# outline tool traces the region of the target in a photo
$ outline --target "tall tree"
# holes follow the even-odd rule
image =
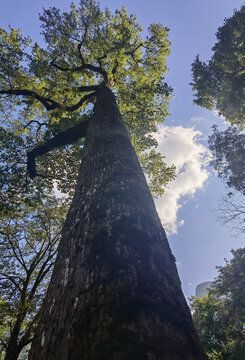
[[[237,236],[244,236],[245,226],[244,227],[245,215],[244,199],[245,191],[245,135],[239,131],[237,127],[230,127],[224,131],[219,131],[217,127],[213,125],[213,133],[209,138],[209,147],[213,155],[213,158],[211,162],[219,177],[224,181],[227,188],[227,194],[222,199],[219,204],[219,210],[221,215],[219,218],[222,222],[230,227]]]
[[[222,116],[232,125],[225,131],[220,131],[214,126],[213,133],[209,138],[209,147],[213,154],[213,159],[211,162],[217,172],[219,177],[224,180],[228,188],[228,193],[220,203],[219,207],[221,211],[221,221],[228,224],[239,235],[244,231],[244,214],[243,197],[245,193],[245,178],[244,174],[245,162],[245,138],[243,133],[238,133],[244,128],[245,120],[245,103],[244,99],[245,87],[245,46],[244,42],[245,34],[245,6],[242,6],[240,10],[236,10],[231,18],[225,19],[224,24],[218,30],[216,34],[218,40],[213,49],[213,54],[210,60],[206,63],[201,61],[198,55],[192,66],[193,81],[192,85],[195,92],[195,98],[194,103],[206,108],[211,109],[216,108],[221,116]]]
[[[203,299],[192,297],[191,305],[193,312],[193,318],[203,344],[206,349],[209,359],[216,360],[245,360],[245,354],[245,285],[244,281],[245,277],[245,248],[232,250],[233,258],[222,267],[218,267],[219,271],[219,275],[213,283],[210,291]]]
[[[220,115],[224,116],[231,124],[237,124],[242,130],[245,122],[245,102],[244,98],[245,86],[245,47],[244,43],[245,33],[245,6],[242,6],[240,10],[236,10],[231,18],[225,18],[224,25],[219,28],[216,35],[218,41],[213,48],[213,55],[209,61],[205,63],[200,60],[198,55],[192,66],[193,81],[192,85],[196,96],[194,103],[209,109],[216,107]]]
[[[149,34],[144,40],[141,35],[142,30],[133,15],[128,15],[124,7],[113,14],[107,9],[103,12],[93,0],[81,0],[78,9],[72,4],[70,13],[61,14],[55,7],[45,11],[41,17],[44,36],[47,44],[46,50],[35,44],[30,54],[25,49],[29,41],[13,29],[9,35],[2,30],[2,43],[4,47],[0,92],[3,96],[3,106],[20,106],[20,111],[28,120],[28,124],[38,116],[50,131],[52,123],[68,118],[74,127],[68,127],[28,153],[28,167],[31,178],[36,176],[35,158],[59,146],[77,141],[81,137],[86,137],[82,153],[82,160],[74,197],[63,229],[54,271],[40,317],[40,321],[31,350],[30,359],[60,360],[77,359],[156,359],[191,360],[205,358],[199,343],[186,302],[181,290],[174,259],[137,157],[129,136],[139,156],[147,163],[143,152],[156,144],[150,133],[154,132],[167,114],[168,101],[171,90],[164,81],[164,75],[167,70],[166,57],[169,53],[168,29],[159,24],[152,24],[149,28]],[[152,151],[149,155],[149,162],[163,164],[163,160]],[[90,102],[95,103],[92,116],[84,116],[82,111],[90,111]],[[154,166],[147,166],[151,174],[158,174]],[[163,177],[161,185],[167,180]],[[128,132],[123,124],[127,124]]]

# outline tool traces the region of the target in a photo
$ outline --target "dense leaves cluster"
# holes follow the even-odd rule
[[[226,266],[218,267],[219,271],[219,275],[213,283],[207,295],[202,299],[193,297],[191,301],[191,306],[193,313],[193,319],[200,336],[202,342],[207,352],[209,359],[216,360],[224,359],[229,360],[245,360],[245,248],[235,250],[232,250],[233,257],[230,262],[226,261]]]
[[[198,56],[192,65],[193,82],[192,85],[196,96],[194,103],[209,109],[216,107],[220,115],[224,116],[231,124],[237,124],[240,128],[244,128],[245,118],[245,46],[244,42],[245,34],[245,5],[239,11],[235,11],[232,17],[225,20],[223,26],[219,28],[216,35],[218,40],[213,49],[213,57],[206,63],[201,61]]]

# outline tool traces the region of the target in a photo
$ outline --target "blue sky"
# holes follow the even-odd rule
[[[198,53],[203,60],[208,60],[211,54],[211,49],[215,42],[215,34],[218,27],[222,25],[224,18],[232,15],[234,7],[238,9],[245,3],[240,0],[123,0],[100,0],[102,9],[106,6],[113,10],[126,4],[128,11],[136,14],[145,31],[151,22],[159,22],[166,26],[170,29],[170,39],[172,43],[172,53],[168,61],[170,71],[167,76],[168,83],[174,88],[175,98],[171,103],[170,111],[171,115],[165,123],[165,128],[160,130],[160,149],[168,153],[169,160],[173,159],[179,163],[180,175],[184,180],[183,184],[178,184],[179,193],[176,193],[177,184],[170,186],[169,193],[158,204],[159,213],[162,220],[169,218],[169,239],[171,247],[176,258],[183,289],[186,296],[194,295],[196,285],[203,281],[212,280],[217,273],[215,266],[224,264],[224,258],[230,259],[230,249],[244,246],[244,241],[232,237],[228,229],[221,224],[217,222],[217,215],[214,211],[218,206],[218,201],[224,191],[223,183],[217,179],[211,168],[207,168],[204,160],[207,156],[206,143],[212,124],[219,124],[222,128],[223,122],[213,112],[202,109],[192,104],[193,98],[190,85],[191,80],[190,65]],[[60,0],[0,0],[0,27],[7,28],[8,24],[15,28],[21,28],[25,35],[30,35],[34,41],[40,39],[40,32],[38,15],[43,7],[55,6],[68,11],[70,1]],[[173,216],[168,209],[168,201],[175,201],[177,220],[173,220]],[[183,158],[183,148],[190,157],[186,163]],[[165,141],[168,134],[168,143]]]

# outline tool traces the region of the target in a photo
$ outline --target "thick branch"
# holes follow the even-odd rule
[[[66,111],[73,111],[79,109],[82,105],[84,103],[96,96],[96,92],[91,93],[86,95],[82,98],[79,100],[77,104],[71,106],[67,106],[60,104],[55,101],[51,99],[45,98],[39,95],[33,91],[27,90],[17,90],[12,89],[8,90],[0,90],[0,94],[4,94],[20,96],[26,96],[34,98],[41,102],[45,107],[48,111],[58,108],[62,109]],[[94,86],[91,86],[87,87],[83,87],[79,88],[81,92],[82,91],[89,91],[89,89],[98,89],[98,87]],[[83,89],[87,88],[87,90]]]
[[[83,104],[88,101],[96,97],[97,93],[95,92],[88,94],[84,96],[84,97],[79,100],[77,104],[70,106],[66,106],[62,108],[67,111],[71,111],[78,110],[82,105]]]
[[[86,64],[83,57],[82,58],[82,54],[80,52],[80,57],[82,61],[82,65],[81,66],[73,67],[63,67],[57,64],[53,61],[52,60],[51,65],[58,69],[58,70],[66,72],[81,72],[84,70],[90,70],[97,73],[101,74],[106,82],[108,81],[107,71],[106,73],[106,71],[101,68],[103,67],[93,65],[91,64]]]
[[[60,70],[60,71],[69,72],[67,71],[74,72],[80,72],[87,69],[97,73],[101,74],[106,82],[108,81],[108,79],[107,72],[102,68],[100,60],[106,57],[106,55],[98,59],[100,66],[95,66],[91,64],[86,64],[83,56],[81,52],[81,47],[84,40],[86,36],[87,30],[85,27],[85,32],[84,39],[79,43],[77,47],[79,55],[79,57],[81,60],[82,64],[81,66],[73,67],[64,67],[60,66],[53,61],[51,61],[51,65]]]
[[[98,58],[98,62],[101,68],[102,68],[102,64],[101,60],[105,59],[106,57],[107,59],[107,54],[104,54],[104,55]]]
[[[60,104],[55,101],[51,99],[47,98],[41,96],[35,92],[30,90],[20,89],[10,89],[8,90],[0,90],[0,94],[14,95],[19,96],[26,96],[34,98],[41,102],[47,110],[52,110],[56,108],[60,108],[61,106]]]
[[[23,128],[24,129],[31,125],[33,123],[39,124],[38,125],[39,127],[46,126],[50,124],[46,122],[42,123],[41,123],[37,120],[32,120],[28,122]]]
[[[91,85],[89,86],[84,86],[78,87],[78,91],[84,92],[93,91],[98,91],[100,87],[99,85]]]
[[[81,50],[82,42],[80,42],[77,47],[80,59],[81,59],[82,63],[83,66],[85,63],[84,59],[82,55]]]
[[[114,76],[118,68],[119,64],[117,58],[116,61],[115,65],[112,70],[112,73]]]
[[[58,147],[67,145],[75,142],[81,138],[86,136],[89,120],[87,120],[77,125],[62,132],[55,136],[44,144],[35,148],[31,151],[27,153],[27,169],[29,173],[31,179],[36,176],[36,167],[35,160],[37,156],[40,156],[45,154],[53,149]]]

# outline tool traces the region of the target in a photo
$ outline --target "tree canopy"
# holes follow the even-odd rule
[[[160,24],[151,24],[148,30],[148,35],[142,36],[143,31],[135,16],[127,14],[126,7],[113,13],[107,7],[103,13],[94,0],[81,0],[77,8],[73,3],[70,12],[62,13],[55,7],[45,10],[40,17],[45,46],[33,44],[30,38],[22,35],[21,31],[10,28],[9,33],[1,28],[0,37],[1,54],[0,63],[0,90],[1,100],[0,109],[2,113],[3,130],[24,138],[24,143],[31,132],[33,140],[35,131],[37,139],[31,142],[38,146],[61,132],[86,121],[91,113],[90,102],[94,102],[99,85],[103,81],[114,90],[121,114],[131,137],[132,142],[146,172],[151,180],[154,195],[162,195],[163,187],[174,176],[174,167],[166,167],[163,157],[151,150],[158,144],[151,134],[157,130],[157,125],[163,122],[168,114],[168,105],[172,90],[163,79],[167,71],[166,58],[170,53],[170,43],[168,39],[168,29]],[[69,192],[74,188],[80,153],[83,141],[65,149],[69,151],[56,150],[50,155],[45,155],[49,162],[43,161],[43,168],[38,165],[38,173],[50,183],[50,179],[55,179],[62,192]],[[65,163],[67,165],[66,178],[62,177]],[[159,172],[164,175],[157,179]]]
[[[207,295],[202,299],[193,297],[191,301],[191,306],[193,313],[194,322],[198,331],[202,342],[210,359],[215,360],[223,359],[230,360],[241,360],[245,359],[245,293],[245,249],[241,248],[236,250],[232,250],[233,257],[230,262],[228,260],[224,266],[218,267],[219,275],[213,283]]]
[[[217,42],[212,49],[213,54],[210,60],[206,62],[201,61],[198,55],[192,66],[193,81],[192,86],[195,93],[195,98],[194,103],[208,109],[216,108],[220,115],[224,116],[230,124],[236,124],[241,130],[244,126],[245,122],[245,48],[244,40],[245,36],[245,6],[242,6],[240,10],[236,10],[231,18],[225,19],[224,24],[218,30],[216,34]]]

